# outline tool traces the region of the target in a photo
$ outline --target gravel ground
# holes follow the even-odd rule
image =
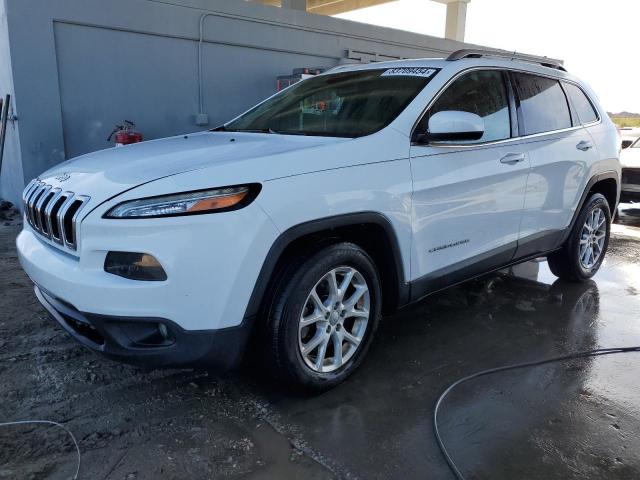
[[[170,479],[249,478],[253,479],[402,478],[451,478],[432,437],[431,406],[443,388],[464,374],[506,363],[554,355],[570,349],[635,342],[640,332],[639,271],[640,214],[630,219],[630,226],[616,225],[605,265],[590,288],[600,308],[597,315],[567,315],[557,297],[570,298],[575,288],[556,283],[543,261],[521,265],[526,281],[510,276],[490,276],[441,292],[383,322],[367,359],[358,373],[341,387],[314,398],[291,397],[248,369],[221,377],[203,371],[175,370],[148,371],[102,358],[80,346],[51,319],[35,299],[31,283],[18,264],[14,243],[21,226],[19,217],[5,210],[0,221],[0,422],[31,419],[50,420],[65,424],[78,439],[82,455],[80,479]],[[603,478],[640,478],[640,456],[636,433],[640,425],[640,390],[636,388],[637,360],[626,354],[607,367],[605,361],[518,376],[489,379],[458,396],[444,410],[454,421],[444,429],[457,457],[477,474],[471,478],[517,478],[520,467],[527,468],[527,478]],[[76,470],[76,455],[72,441],[62,429],[48,426],[14,426],[0,428],[0,479],[70,479]]]
[[[113,362],[95,355],[78,344],[49,318],[34,296],[31,283],[19,266],[14,245],[15,238],[21,227],[19,216],[8,214],[0,226],[0,421],[35,419],[52,420],[65,424],[76,436],[82,452],[81,478],[99,479],[216,478],[333,478],[332,472],[305,453],[305,447],[269,408],[268,402],[257,393],[246,373],[223,377],[209,375],[206,371],[165,370],[149,371]],[[71,479],[76,467],[76,453],[71,439],[63,430],[53,426],[11,426],[0,429],[0,479],[35,478]]]

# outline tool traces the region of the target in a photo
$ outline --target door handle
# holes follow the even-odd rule
[[[580,141],[576,146],[576,148],[582,151],[586,151],[592,148],[593,148],[593,144],[589,141],[582,140],[584,141]]]
[[[525,154],[523,153],[512,153],[506,155],[500,159],[500,162],[504,164],[514,165],[525,160],[526,158]]]

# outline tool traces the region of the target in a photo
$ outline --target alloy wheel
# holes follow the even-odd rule
[[[604,210],[599,207],[589,212],[586,219],[581,232],[579,254],[581,264],[584,269],[589,270],[597,264],[601,257],[603,252],[607,234],[606,216]]]
[[[308,295],[300,315],[298,332],[299,350],[306,365],[315,372],[324,373],[335,371],[348,362],[356,352],[363,341],[370,318],[370,294],[368,285],[362,274],[354,268],[347,266],[342,266],[331,270],[318,281]]]

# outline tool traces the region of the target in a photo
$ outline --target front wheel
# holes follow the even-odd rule
[[[367,351],[379,322],[381,297],[379,277],[374,263],[367,253],[359,247],[350,243],[339,243],[322,249],[311,255],[305,254],[292,261],[289,268],[285,271],[271,309],[266,332],[270,367],[275,376],[290,384],[316,391],[331,388],[346,379],[359,365]]]
[[[611,218],[610,208],[606,199],[603,195],[596,193],[589,198],[580,212],[576,222],[563,248],[548,257],[548,263],[552,273],[562,279],[574,281],[583,281],[593,277],[600,267],[604,259],[609,242]]]

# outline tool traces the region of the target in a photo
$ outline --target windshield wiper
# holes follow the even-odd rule
[[[257,133],[277,134],[280,134],[280,132],[276,131],[271,128],[267,128],[263,129],[255,129],[237,130],[239,131]]]
[[[210,131],[238,132],[257,133],[275,134],[279,134],[281,133],[271,128],[259,129],[230,129],[223,125],[215,128]]]
[[[285,135],[308,136],[326,137],[347,138],[356,138],[352,135],[341,134],[334,132],[324,132],[302,131],[280,131],[279,134]]]
[[[306,136],[310,135],[309,134],[309,133],[302,131],[282,131],[277,133],[280,133],[278,134],[287,135]]]

